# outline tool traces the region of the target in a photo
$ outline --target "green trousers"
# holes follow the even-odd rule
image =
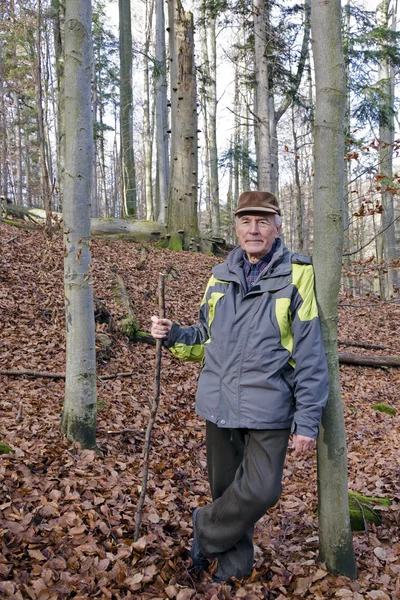
[[[213,422],[206,421],[206,435],[208,474],[213,502],[200,509],[197,518],[198,541],[202,553],[208,558],[218,557],[218,568],[216,575],[226,580],[232,577],[240,578],[251,574],[254,558],[253,536],[255,523],[265,514],[266,510],[276,504],[281,494],[281,483],[290,430],[223,429],[217,427]]]

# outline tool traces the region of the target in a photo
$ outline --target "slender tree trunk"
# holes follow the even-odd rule
[[[249,190],[251,189],[250,178],[250,129],[249,125],[250,117],[249,105],[250,101],[249,92],[247,92],[245,105],[244,112],[244,122],[242,126],[242,135],[243,139],[242,152],[242,158],[241,162],[242,166],[242,185],[243,191]]]
[[[297,249],[300,253],[304,253],[303,221],[303,204],[302,193],[299,169],[299,158],[300,160],[296,127],[294,109],[292,104],[292,130],[294,145],[294,164],[295,186],[296,212],[297,236]]]
[[[256,157],[258,177],[258,189],[263,190],[271,190],[271,158],[269,100],[269,92],[266,25],[267,21],[267,13],[265,0],[253,0],[254,35],[255,37],[255,68],[256,78],[255,101],[255,111],[256,125],[255,129],[256,139]]]
[[[328,361],[330,388],[328,403],[323,415],[318,444],[318,471],[320,558],[331,572],[341,574],[352,578],[356,577],[356,567],[352,542],[348,502],[347,458],[344,420],[340,389],[337,341],[337,309],[343,247],[343,185],[345,94],[345,73],[341,37],[341,13],[340,0],[313,0],[311,15],[316,88],[315,131],[314,233],[314,265],[316,277],[316,290],[324,342]]]
[[[167,98],[167,70],[165,40],[165,31],[164,0],[156,0],[156,69],[155,76],[156,98],[156,138],[157,160],[157,173],[159,205],[158,220],[164,224],[166,221],[166,213],[168,198],[169,172],[169,152]]]
[[[41,0],[38,0],[37,15],[37,55],[36,78],[36,92],[37,114],[41,172],[43,206],[46,211],[46,232],[48,237],[52,238],[51,201],[51,192],[45,143],[46,143],[44,122],[43,105],[42,70],[42,53],[41,49],[42,39],[41,33],[42,25],[41,13],[42,9],[41,4]]]
[[[145,186],[146,216],[146,220],[154,220],[153,197],[152,170],[152,146],[151,123],[150,94],[149,51],[150,47],[152,24],[152,18],[154,7],[154,1],[146,0],[146,16],[145,20],[146,24],[145,33],[144,53],[143,57],[144,65],[144,121],[143,127],[144,131],[143,138],[144,143],[145,169]]]
[[[97,167],[99,162],[98,151],[98,145],[99,137],[97,134],[94,139],[93,152],[93,163],[92,167],[93,171],[92,186],[91,211],[91,217],[96,218],[100,217],[99,204],[98,181],[98,172]],[[93,81],[92,92],[92,106],[93,122],[96,124],[98,120],[98,87],[97,74],[95,71],[93,63],[93,70],[92,77]],[[101,131],[99,135],[103,135]]]
[[[199,235],[197,215],[197,183],[198,179],[197,150],[198,144],[197,123],[196,71],[194,57],[194,26],[192,13],[185,12],[179,0],[168,0],[169,14],[169,31],[171,62],[171,168],[169,189],[167,227],[168,232],[171,237],[171,247],[179,247],[180,243],[176,236],[177,232],[183,238],[182,247],[188,249],[192,238]]]
[[[380,174],[382,178],[380,182],[383,211],[382,216],[382,228],[386,228],[383,234],[385,258],[389,263],[397,258],[394,216],[393,173],[394,113],[393,70],[387,48],[388,41],[384,40],[381,46],[382,56],[379,62],[379,71],[378,75],[381,94],[379,114],[379,135],[380,143],[379,156]],[[389,33],[391,25],[390,10],[390,0],[384,0],[378,5],[377,12],[378,25]],[[389,264],[387,271],[385,291],[385,298],[389,299],[394,293],[394,289],[397,284],[397,271]]]
[[[202,128],[204,144],[203,147],[202,157],[205,182],[201,187],[204,191],[205,203],[205,214],[203,218],[203,225],[208,233],[212,231],[211,187],[210,149],[209,120],[209,101],[207,97],[209,88],[210,73],[207,40],[206,17],[205,6],[203,3],[202,10],[202,22],[199,28],[199,32],[201,51],[201,66],[202,80],[199,88],[200,102],[202,118]]]
[[[92,53],[91,48],[91,0],[69,0],[66,4],[65,41],[65,112],[67,126],[65,134],[66,150],[66,164],[64,216],[64,245],[65,249],[64,272],[66,307],[66,367],[65,398],[61,425],[62,431],[70,440],[80,442],[84,448],[94,448],[96,444],[96,417],[97,413],[96,390],[95,328],[92,277],[90,270],[91,259],[90,244],[90,208],[93,156],[93,136],[91,102]]]
[[[239,74],[237,65],[236,64],[235,73],[234,98],[235,126],[234,129],[233,156],[233,179],[234,183],[233,188],[233,211],[236,209],[240,192],[240,172],[242,167],[240,158],[241,152],[241,137],[240,114],[239,87]]]
[[[209,91],[208,105],[209,125],[209,148],[210,168],[211,210],[212,233],[215,237],[220,235],[220,217],[219,194],[218,154],[217,145],[217,129],[216,124],[217,102],[217,82],[216,53],[216,20],[214,16],[208,20],[208,24],[207,28],[209,43],[209,72],[210,76],[208,89]]]
[[[7,196],[7,165],[6,158],[7,154],[6,141],[6,126],[5,119],[6,117],[4,91],[4,83],[2,71],[3,54],[2,43],[0,40],[0,196]],[[2,212],[0,209],[0,224],[2,217]]]
[[[16,154],[16,165],[15,188],[15,202],[21,205],[23,204],[23,167],[22,144],[22,123],[21,114],[20,99],[18,94],[14,94],[15,102],[16,117],[15,122],[15,132]]]
[[[55,54],[56,76],[56,137],[57,167],[58,186],[60,190],[59,195],[58,208],[62,210],[63,202],[63,197],[65,162],[65,130],[64,107],[64,37],[65,15],[65,3],[58,0],[52,0],[52,6],[55,12],[55,16],[53,20],[53,30]]]
[[[119,34],[120,56],[120,124],[121,146],[122,198],[122,208],[123,216],[128,217],[136,217],[137,207],[136,184],[136,178],[133,145],[133,107],[132,84],[132,42],[131,19],[131,4],[130,0],[119,0]]]

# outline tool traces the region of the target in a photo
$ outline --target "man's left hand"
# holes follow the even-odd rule
[[[294,450],[294,455],[298,455],[314,450],[316,446],[316,440],[302,435],[294,434],[293,437],[293,442],[292,446]]]

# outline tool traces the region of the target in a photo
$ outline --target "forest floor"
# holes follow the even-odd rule
[[[117,325],[123,310],[114,298],[115,270],[124,278],[141,330],[149,330],[150,316],[158,312],[156,294],[158,274],[171,264],[175,269],[166,284],[167,316],[184,324],[194,323],[211,267],[221,260],[216,257],[150,248],[143,266],[140,243],[93,240],[94,295],[102,299],[115,318],[117,327],[109,353],[98,346],[98,376],[131,372],[130,376],[98,381],[98,443],[104,458],[65,440],[59,432],[65,382],[61,379],[0,376],[0,441],[6,442],[15,452],[0,456],[0,598],[43,600],[103,598],[108,599],[243,599],[330,598],[392,600],[400,597],[400,426],[400,369],[341,366],[343,405],[348,439],[349,489],[369,496],[390,498],[393,504],[382,513],[382,524],[353,534],[358,571],[357,581],[330,574],[318,560],[316,457],[296,458],[288,451],[281,501],[255,526],[256,560],[251,578],[236,582],[233,588],[213,583],[208,573],[197,579],[189,570],[193,509],[210,501],[207,480],[203,422],[194,413],[197,365],[182,363],[163,351],[161,400],[153,436],[148,490],[139,542],[133,542],[135,514],[142,476],[141,452],[149,414],[149,399],[153,394],[155,347],[126,341]],[[59,373],[65,370],[65,341],[62,236],[58,234],[49,242],[41,232],[24,231],[4,224],[0,226],[0,370],[20,369]],[[356,353],[400,355],[400,305],[379,303],[372,297],[344,299],[340,312],[340,338],[388,345],[389,350],[342,349]],[[372,409],[375,402],[383,402],[397,409],[396,417]],[[107,324],[97,324],[97,332],[107,332]]]

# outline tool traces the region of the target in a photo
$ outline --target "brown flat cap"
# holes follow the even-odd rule
[[[239,215],[250,212],[263,212],[271,214],[281,214],[277,199],[275,195],[269,192],[255,191],[247,191],[242,193],[239,199],[238,207],[235,211],[235,215]]]

